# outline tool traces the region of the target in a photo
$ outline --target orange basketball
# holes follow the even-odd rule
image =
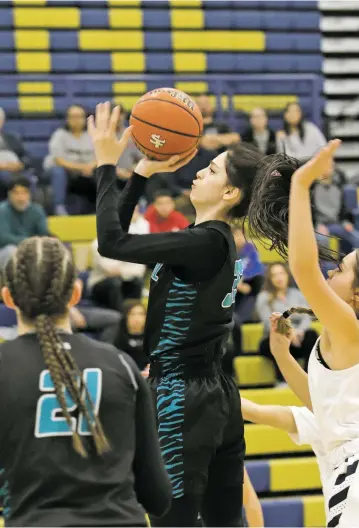
[[[134,142],[140,151],[148,158],[163,161],[177,154],[182,158],[187,157],[196,147],[203,130],[203,121],[200,109],[194,101],[184,92],[171,88],[159,88],[146,93],[134,106],[130,119],[130,124],[134,126],[132,134]]]

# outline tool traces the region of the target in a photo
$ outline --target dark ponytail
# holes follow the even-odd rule
[[[300,161],[282,154],[268,155],[259,163],[251,193],[252,197],[250,201],[248,212],[248,224],[250,236],[261,241],[269,240],[268,246],[270,250],[276,250],[282,257],[287,258],[288,254],[288,236],[289,202],[291,179],[294,173],[301,165]],[[319,254],[321,259],[337,262],[338,258],[337,253],[319,244]]]
[[[232,147],[228,150],[225,163],[227,176],[230,183],[241,190],[241,201],[231,209],[228,214],[230,219],[241,219],[247,215],[252,195],[252,191],[255,180],[256,173],[260,163],[265,156],[253,145],[241,142]]]
[[[81,382],[82,374],[69,350],[65,349],[56,329],[56,320],[66,315],[67,307],[71,297],[76,276],[76,272],[69,252],[57,239],[45,237],[33,237],[24,241],[19,245],[15,254],[5,268],[5,284],[9,289],[15,305],[19,309],[24,322],[34,324],[41,351],[52,380],[57,398],[65,419],[72,433],[73,448],[83,457],[87,457],[87,453],[80,436],[72,427],[72,419],[67,407],[64,387],[67,391],[87,420],[95,445],[98,454],[102,454],[110,449],[100,421],[96,414],[92,401],[85,384]]]

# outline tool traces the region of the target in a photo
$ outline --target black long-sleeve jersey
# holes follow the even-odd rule
[[[82,335],[60,334],[65,347],[69,348],[81,371],[111,447],[111,451],[102,456],[96,454],[86,421],[67,394],[67,401],[74,427],[82,437],[89,455],[85,460],[73,450],[70,431],[57,400],[51,378],[47,369],[35,334],[29,333],[1,345],[0,350],[0,467],[4,469],[3,503],[6,526],[145,526],[145,510],[155,515],[161,515],[170,507],[171,488],[160,453],[153,406],[149,389],[136,366],[129,356],[120,353],[112,346],[97,342]]]
[[[152,276],[144,344],[145,350],[151,358],[151,362],[160,365],[162,370],[168,371],[175,370],[183,363],[188,366],[205,362],[215,357],[221,350],[222,343],[227,334],[232,318],[232,305],[234,301],[237,286],[242,274],[241,262],[236,260],[236,250],[230,227],[223,221],[207,221],[177,232],[143,235],[132,235],[127,233],[135,206],[145,187],[146,179],[136,174],[132,176],[121,195],[117,192],[115,167],[107,165],[100,167],[97,171],[98,182],[97,197],[97,230],[100,255],[114,259],[145,264],[156,264]]]

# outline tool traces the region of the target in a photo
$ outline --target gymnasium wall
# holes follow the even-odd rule
[[[73,97],[91,110],[100,99],[110,98],[123,103],[129,110],[140,94],[161,84],[161,77],[145,82],[140,74],[168,75],[197,75],[196,81],[176,82],[174,76],[172,84],[192,94],[218,89],[218,83],[210,75],[249,74],[320,74],[322,62],[320,48],[319,15],[315,1],[225,1],[189,0],[155,1],[74,1],[16,0],[0,2],[0,104],[12,118],[12,129],[22,135],[31,151],[39,157],[46,153],[47,138],[58,124],[69,101],[66,96],[69,76],[82,74],[99,76],[96,81],[89,79],[74,89]],[[245,113],[257,106],[262,106],[271,113],[273,126],[279,128],[281,111],[287,102],[299,100],[310,117],[313,103],[313,85],[307,80],[256,80],[252,82],[237,82],[230,88],[234,90],[233,105],[238,116],[237,129],[245,126]],[[42,73],[43,79],[35,81],[25,76]],[[221,101],[225,112],[228,107],[228,99],[224,94]],[[106,74],[115,74],[117,79],[105,78]],[[136,76],[129,81],[124,79],[127,74]]]

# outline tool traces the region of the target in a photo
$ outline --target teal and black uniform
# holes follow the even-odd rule
[[[232,309],[237,285],[242,273],[230,227],[222,221],[208,221],[177,232],[143,235],[130,235],[128,231],[133,211],[145,188],[146,179],[134,173],[120,196],[116,188],[116,174],[114,166],[103,166],[97,170],[98,181],[97,198],[97,230],[100,254],[108,258],[153,265],[144,346],[150,361],[150,381],[157,408],[158,429],[163,457],[172,483],[174,500],[171,512],[161,520],[151,518],[152,526],[194,526],[199,509],[206,525],[241,526],[243,463],[245,447],[243,422],[238,391],[234,381],[221,371],[221,358],[232,320]],[[229,497],[234,497],[233,504],[229,504]]]

